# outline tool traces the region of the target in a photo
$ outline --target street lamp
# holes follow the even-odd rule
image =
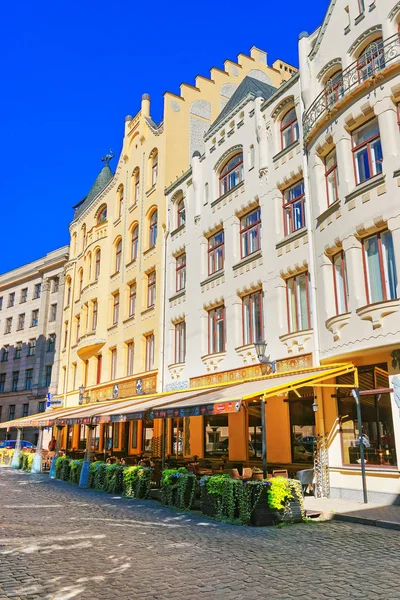
[[[266,356],[266,354],[267,342],[260,339],[254,344],[258,359],[261,364],[264,364],[271,367],[272,372],[275,373],[276,367],[276,361],[270,361],[270,356]]]
[[[318,408],[318,403],[314,400],[313,404],[312,405],[313,412],[315,413],[317,412],[319,407]]]
[[[79,405],[82,405],[84,400],[88,403],[90,402],[90,396],[84,396],[85,386],[82,384],[79,388]]]

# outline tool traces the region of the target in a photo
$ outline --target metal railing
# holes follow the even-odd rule
[[[378,40],[369,46],[368,51],[343,71],[332,78],[325,83],[324,89],[317,97],[310,107],[305,113],[303,119],[303,130],[304,138],[306,141],[311,131],[320,119],[325,115],[329,115],[337,104],[356,87],[360,86],[369,80],[373,80],[376,76],[394,63],[400,61],[400,34],[397,33],[386,40]]]

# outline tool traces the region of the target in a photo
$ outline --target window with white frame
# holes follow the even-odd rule
[[[178,292],[185,289],[186,279],[186,253],[183,253],[176,258],[176,292]]]
[[[138,225],[135,225],[132,230],[131,243],[131,261],[133,261],[137,259],[138,251],[139,229]]]
[[[343,73],[341,69],[332,74],[325,84],[325,92],[326,96],[327,106],[330,107],[334,106],[344,95]]]
[[[294,277],[287,279],[287,296],[288,318],[288,323],[289,333],[310,329],[311,327],[311,316],[309,296],[309,277],[308,273],[303,273]]]
[[[148,289],[147,300],[148,300],[147,304],[148,308],[149,308],[155,305],[156,295],[156,272],[155,270],[148,274]]]
[[[55,347],[56,335],[57,334],[53,333],[51,335],[50,333],[47,343],[47,352],[53,352],[55,351]]]
[[[368,237],[363,240],[365,275],[366,282],[367,302],[369,304],[396,299],[397,297],[397,276],[393,244],[391,232],[385,231],[372,236]]]
[[[338,201],[339,197],[338,186],[339,182],[337,162],[336,149],[333,149],[325,158],[325,176],[327,197],[328,207]]]
[[[149,248],[155,247],[157,238],[158,220],[158,213],[156,209],[152,214],[150,218],[149,231]]]
[[[25,321],[25,313],[18,315],[18,330],[20,330],[24,329]]]
[[[123,210],[124,194],[124,188],[125,187],[121,186],[118,195],[118,218],[121,218]]]
[[[377,119],[373,119],[365,125],[354,131],[352,135],[354,165],[357,185],[369,179],[382,172],[382,167],[383,157],[382,150],[379,127]]]
[[[116,245],[115,250],[115,272],[119,272],[121,268],[122,247],[122,239],[119,239]]]
[[[259,206],[257,208],[243,216],[240,220],[240,230],[241,252],[241,257],[243,258],[257,251],[261,248],[261,210]]]
[[[284,230],[286,236],[304,227],[306,223],[305,214],[305,204],[304,185],[304,181],[302,180],[284,190],[283,195]]]
[[[100,273],[101,257],[101,251],[99,248],[96,252],[95,257],[95,280],[97,281],[99,278]]]
[[[129,376],[133,374],[134,370],[134,343],[135,342],[131,341],[127,343],[127,376]]]
[[[94,300],[92,303],[92,331],[95,331],[97,327],[98,309],[98,304],[97,300]]]
[[[208,274],[211,275],[223,269],[224,267],[224,229],[216,233],[208,238]]]
[[[119,292],[117,292],[113,294],[113,325],[115,325],[118,323],[119,315],[119,311],[120,297]]]
[[[135,315],[136,307],[136,282],[134,282],[129,285],[129,309],[128,311],[129,317],[133,317]]]
[[[146,336],[145,344],[146,342],[145,364],[145,370],[148,371],[153,369],[154,367],[154,334],[150,334]]]
[[[348,291],[345,258],[344,252],[339,252],[332,257],[333,274],[334,284],[335,303],[336,315],[339,315],[348,312]]]
[[[158,172],[158,152],[155,152],[155,153],[152,158],[151,176],[152,186],[155,186],[157,182]]]
[[[50,306],[50,310],[49,321],[52,322],[56,320],[57,308],[57,304],[53,304]]]
[[[139,200],[140,182],[140,170],[137,168],[134,172],[133,193],[134,191],[134,202],[135,206],[137,204]]]
[[[264,339],[263,332],[263,320],[262,299],[263,297],[262,290],[257,290],[257,291],[242,298],[243,335],[243,345],[253,344]]]
[[[111,380],[115,380],[116,379],[117,371],[117,350],[118,349],[115,348],[111,349],[111,365],[110,374]]]
[[[209,354],[219,353],[225,351],[225,306],[220,306],[208,311],[208,346]]]
[[[180,322],[175,324],[175,350],[174,363],[181,363],[185,362],[186,348],[186,324],[184,320]]]
[[[37,339],[33,338],[29,340],[28,345],[28,356],[33,356],[35,355],[36,347],[36,340]]]
[[[378,38],[369,44],[360,55],[357,61],[358,78],[360,82],[363,82],[374,75],[381,70],[385,68],[385,64],[384,47],[382,38]]]
[[[177,208],[177,226],[178,228],[184,225],[185,225],[186,220],[186,216],[184,200],[183,199],[178,203]]]
[[[38,325],[39,311],[38,309],[32,311],[31,327],[37,326]]]
[[[12,326],[12,317],[8,317],[6,320],[4,333],[7,334],[9,334],[11,332]]]

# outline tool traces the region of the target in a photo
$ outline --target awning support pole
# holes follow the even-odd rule
[[[362,426],[362,421],[359,388],[355,387],[352,391],[354,397],[356,402],[357,414],[358,427],[359,439],[360,459],[361,467],[362,483],[363,493],[363,499],[364,503],[368,503],[368,499],[366,479],[365,458],[363,437]],[[358,384],[358,376],[357,379],[357,386]]]
[[[89,480],[89,469],[91,460],[93,439],[93,432],[96,426],[92,424],[91,425],[87,425],[88,429],[87,440],[87,444],[86,448],[85,459],[83,463],[81,472],[80,476],[79,485],[80,488],[87,488],[89,485],[88,478]]]
[[[56,443],[55,452],[51,463],[49,475],[50,479],[55,479],[56,477],[56,463],[61,447],[61,433],[63,429],[64,426],[60,425],[57,425],[56,428],[57,428],[57,432]]]
[[[266,403],[265,397],[262,397],[261,401],[261,405],[262,411],[261,409],[262,429],[262,456],[263,474],[263,478],[266,479],[267,477],[267,471],[268,467],[267,462],[267,440],[266,417],[266,407],[267,401]]]
[[[15,450],[13,454],[11,464],[11,468],[16,469],[20,468],[19,467],[19,459],[21,452],[21,430],[19,427],[17,430],[17,437],[16,441]]]
[[[31,469],[31,473],[41,473],[42,471],[42,454],[43,436],[44,428],[40,426],[39,430],[39,434],[36,448]]]
[[[162,420],[162,445],[161,449],[162,465],[162,470],[166,469],[165,468],[165,460],[166,440],[166,420],[164,417]]]

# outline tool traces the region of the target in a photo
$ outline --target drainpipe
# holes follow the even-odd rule
[[[168,217],[167,219],[166,228],[163,236],[162,259],[162,267],[161,271],[162,275],[162,292],[161,305],[162,307],[160,323],[160,342],[159,365],[159,373],[158,377],[159,381],[159,388],[161,392],[164,391],[164,370],[166,366],[165,363],[165,324],[166,316],[167,274],[167,253],[169,232],[168,223]]]
[[[303,141],[303,169],[304,189],[306,201],[305,208],[308,237],[309,257],[310,297],[312,316],[314,355],[314,362],[317,367],[320,363],[319,328],[319,317],[317,307],[317,296],[316,275],[315,252],[314,223],[312,208],[312,201],[309,182],[308,159],[307,151]],[[309,34],[302,33],[299,40],[300,102],[300,116],[302,124],[305,111],[305,99],[310,91],[307,87],[307,74],[308,70],[307,57],[307,49],[309,45],[307,35]]]

